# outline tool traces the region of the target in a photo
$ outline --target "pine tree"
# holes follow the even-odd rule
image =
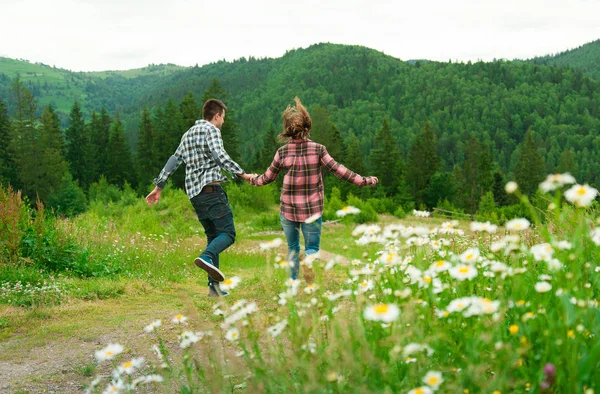
[[[106,175],[108,170],[108,149],[110,137],[110,132],[112,121],[110,116],[104,108],[102,108],[99,115],[92,111],[89,127],[90,141],[90,151],[88,155],[90,158],[90,177],[89,182],[96,182],[100,179],[102,175]]]
[[[498,206],[500,207],[504,206],[508,204],[508,199],[509,195],[506,193],[505,189],[506,181],[502,171],[496,170],[493,175],[493,182],[492,191],[494,199]]]
[[[23,190],[23,194],[29,197],[30,201],[36,201],[37,198],[35,189],[41,176],[39,165],[40,151],[39,131],[35,128],[35,113],[37,105],[31,93],[17,77],[13,83],[10,90],[10,102],[14,109],[15,117],[11,123],[12,127],[10,150],[17,174],[17,183],[15,186]]]
[[[156,112],[155,129],[154,150],[157,167],[160,171],[163,167],[171,155],[175,152],[181,141],[182,136],[188,130],[181,130],[182,120],[180,111],[172,99],[168,99],[166,105]],[[185,175],[184,166],[180,166],[182,167],[171,176],[171,180],[176,187],[184,188],[185,184]]]
[[[160,170],[156,164],[154,148],[154,127],[148,109],[144,108],[142,112],[139,127],[139,142],[137,151],[138,175],[140,186],[144,190],[158,174]]]
[[[231,158],[238,163],[243,166],[241,159],[237,134],[237,124],[235,120],[235,111],[230,108],[226,111],[226,118],[221,130],[224,148]],[[202,103],[204,103],[209,99],[217,99],[223,102],[227,105],[228,94],[226,92],[221,86],[218,80],[215,78],[203,95],[202,99]]]
[[[41,116],[40,139],[40,152],[39,159],[40,177],[36,186],[36,191],[41,201],[47,203],[53,194],[57,193],[60,189],[63,178],[68,174],[68,164],[64,157],[65,143],[60,128],[60,122],[57,114],[52,106],[48,104]]]
[[[89,136],[86,132],[86,125],[79,104],[75,101],[71,110],[69,118],[69,126],[66,131],[66,158],[69,164],[70,171],[74,179],[86,188],[90,185],[90,171],[89,154],[91,150],[89,146],[90,142]]]
[[[352,133],[350,140],[345,157],[344,157],[343,161],[347,167],[353,171],[362,175],[366,174],[365,162],[361,153],[360,148],[360,144],[358,138]]]
[[[375,137],[374,142],[374,147],[371,152],[370,157],[371,170],[373,174],[379,178],[380,186],[383,190],[385,195],[389,196],[394,194],[403,179],[403,170],[404,164],[400,156],[399,147],[393,139],[388,121],[384,119],[382,128]]]
[[[431,181],[432,176],[435,174],[439,167],[441,162],[440,158],[436,151],[436,142],[435,135],[430,129],[428,121],[422,133],[418,135],[416,141],[410,148],[407,165],[406,182],[410,185],[412,194],[417,204],[425,202],[425,192]]]
[[[572,148],[570,149],[564,149],[559,158],[558,164],[555,172],[562,173],[569,173],[573,175],[578,173],[579,167],[575,160],[575,155]]]
[[[454,172],[459,186],[459,193],[463,200],[458,202],[470,212],[475,212],[482,195],[491,190],[493,182],[493,163],[491,158],[491,154],[488,146],[479,142],[473,135],[469,144],[464,146],[464,151],[465,159],[461,168]]]
[[[123,125],[117,113],[111,129],[110,137],[108,147],[108,155],[107,178],[110,183],[122,187],[126,184],[124,183],[134,184],[134,175],[132,158],[130,150],[125,138]]]
[[[277,134],[275,130],[271,127],[264,137],[264,143],[260,150],[258,154],[257,162],[256,166],[258,171],[262,173],[269,167],[277,150],[279,147],[277,140]]]
[[[533,137],[533,131],[528,130],[523,141],[521,153],[515,170],[515,179],[523,193],[529,196],[533,195],[539,187],[539,183],[543,180],[545,165],[542,157],[538,151],[536,144]]]
[[[199,107],[197,102],[194,97],[192,92],[189,92],[183,99],[180,104],[180,110],[182,117],[182,129],[187,130],[195,124],[196,120],[201,119],[201,110]]]
[[[0,98],[0,184],[5,186],[9,184],[14,185],[16,180],[16,176],[15,167],[10,152],[9,147],[11,139],[11,125],[7,108],[4,102]]]

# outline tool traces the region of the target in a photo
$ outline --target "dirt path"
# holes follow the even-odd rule
[[[156,356],[151,352],[149,338],[142,330],[145,325],[159,318],[163,320],[163,327],[171,325],[167,342],[177,349],[179,327],[175,327],[168,321],[176,310],[189,318],[195,331],[213,328],[214,322],[210,322],[214,300],[206,298],[206,289],[200,284],[186,282],[164,290],[157,290],[150,293],[134,294],[127,293],[115,299],[88,301],[75,300],[59,306],[30,310],[12,308],[2,312],[24,323],[5,339],[0,342],[0,393],[78,393],[98,375],[109,376],[111,371],[108,365],[95,368],[94,352],[111,343],[119,343],[125,346],[124,353],[132,357],[142,356],[154,363]],[[325,262],[335,258],[338,264],[348,264],[348,258],[322,250],[320,259]],[[251,241],[252,248],[258,253],[260,241]],[[287,251],[286,246],[281,246],[277,251],[283,256]]]

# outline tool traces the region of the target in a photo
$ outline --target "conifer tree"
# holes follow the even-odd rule
[[[182,130],[186,130],[193,126],[197,120],[202,118],[201,113],[201,107],[200,109],[197,102],[194,97],[192,92],[189,92],[183,99],[180,104],[180,110],[182,117]]]
[[[424,194],[431,181],[431,179],[438,169],[441,161],[436,151],[436,143],[435,134],[431,131],[429,123],[427,122],[423,131],[417,137],[416,141],[410,148],[407,166],[408,170],[406,174],[406,182],[410,185],[412,194],[418,204],[426,201]]]
[[[271,127],[265,135],[264,140],[264,144],[261,148],[258,154],[257,163],[257,171],[262,172],[266,171],[266,170],[272,162],[274,156],[276,152],[279,147],[277,140],[277,134],[275,130]]]
[[[89,156],[91,160],[90,167],[90,176],[89,183],[97,182],[102,176],[107,174],[108,166],[108,154],[110,135],[110,131],[112,122],[111,118],[106,109],[102,108],[99,114],[92,112],[91,119],[89,126],[90,142],[90,151]]]
[[[226,117],[221,132],[224,148],[231,158],[243,167],[243,163],[241,161],[238,136],[237,137],[238,129],[235,117],[235,109],[229,108],[226,112]],[[217,99],[223,102],[227,105],[228,94],[226,92],[222,87],[216,77],[204,93],[202,99],[202,106],[209,98]]]
[[[139,142],[137,152],[138,174],[138,178],[140,186],[144,190],[158,174],[160,170],[156,164],[154,148],[154,127],[151,119],[149,110],[145,107],[142,112],[139,127]]]
[[[39,136],[39,132],[35,125],[35,113],[37,105],[32,94],[23,84],[18,77],[13,82],[9,93],[11,104],[14,110],[15,116],[11,123],[11,141],[9,149],[17,172],[17,183],[15,186],[23,190],[23,194],[29,197],[31,201],[36,201],[37,198],[35,189],[41,176],[39,165],[40,153]]]
[[[403,170],[404,164],[400,156],[399,148],[392,136],[390,127],[386,119],[384,119],[382,127],[375,137],[374,142],[374,147],[371,152],[370,157],[371,171],[373,175],[379,177],[380,186],[387,196],[394,194],[403,179]]]
[[[533,195],[539,187],[539,183],[543,181],[545,165],[542,157],[538,151],[537,146],[534,140],[532,130],[528,130],[525,136],[517,165],[514,171],[515,175],[515,179],[523,193],[529,196]]]
[[[0,99],[0,185],[5,185],[9,184],[14,185],[16,180],[16,176],[15,167],[11,157],[9,147],[11,139],[11,125],[6,104]]]
[[[493,163],[491,158],[491,154],[488,146],[479,142],[473,135],[469,144],[465,145],[464,150],[465,159],[461,167],[455,171],[456,180],[457,178],[459,195],[463,198],[459,203],[470,212],[475,212],[482,195],[491,190],[493,182]]]
[[[63,179],[67,174],[69,170],[68,164],[64,157],[65,145],[63,136],[60,129],[60,122],[57,114],[52,106],[48,104],[41,116],[40,135],[40,146],[39,163],[40,175],[35,188],[39,197],[42,202],[47,203],[52,195],[59,191]]]
[[[108,163],[106,175],[109,183],[122,187],[127,183],[134,184],[134,178],[133,163],[130,149],[126,141],[122,122],[117,114],[111,129],[110,137],[108,147]]]
[[[81,109],[77,101],[75,101],[71,110],[69,118],[69,126],[66,131],[66,158],[69,164],[69,168],[73,178],[86,188],[90,185],[90,161],[89,154],[91,150],[89,146],[90,143],[89,136],[86,132],[86,126]]]

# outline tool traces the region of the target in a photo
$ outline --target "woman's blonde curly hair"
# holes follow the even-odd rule
[[[303,139],[307,138],[311,131],[312,125],[312,121],[310,115],[306,109],[302,104],[299,98],[295,96],[294,100],[297,106],[288,106],[282,114],[283,122],[283,130],[278,136],[280,140],[285,141],[292,139]]]

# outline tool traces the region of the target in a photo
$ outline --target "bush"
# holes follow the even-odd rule
[[[406,217],[406,213],[403,209],[402,206],[398,206],[398,208],[394,211],[393,215],[396,217],[401,219]]]
[[[60,189],[57,193],[51,195],[48,202],[48,208],[53,209],[55,213],[68,217],[72,217],[84,212],[87,207],[86,197],[82,189],[78,185],[77,181],[73,180],[72,175],[69,173],[63,178]]]
[[[386,198],[370,198],[365,201],[369,203],[378,214],[391,213],[395,212],[396,205],[392,199]]]
[[[225,189],[229,199],[229,202],[235,215],[237,210],[241,209],[245,211],[249,210],[253,212],[261,212],[267,210],[279,201],[279,195],[275,184],[271,184],[261,187],[252,186],[247,184],[237,184],[232,182],[225,185]]]
[[[121,193],[118,187],[108,183],[106,177],[102,176],[98,182],[91,184],[88,193],[90,202],[100,202],[106,204],[110,202],[118,202],[121,198]]]
[[[352,206],[359,208],[361,212],[355,215],[350,215],[346,216],[352,222],[360,224],[370,222],[377,222],[378,218],[377,213],[371,204],[363,201],[359,198],[351,194],[348,194],[347,205]]]

